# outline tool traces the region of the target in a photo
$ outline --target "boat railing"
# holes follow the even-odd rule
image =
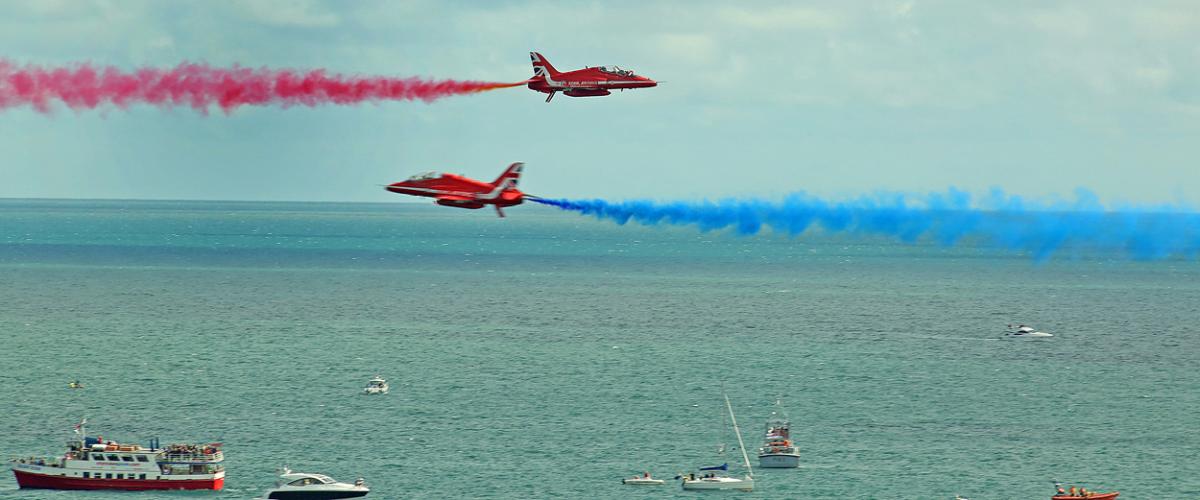
[[[213,453],[169,452],[165,452],[159,455],[159,462],[184,463],[213,463],[223,461],[223,452],[217,451]]]
[[[215,463],[203,464],[191,464],[186,464],[164,465],[160,466],[161,475],[183,475],[206,474],[214,474],[225,470],[224,465]]]
[[[46,458],[48,457],[22,457],[12,459],[11,462],[19,464],[24,464],[49,467],[63,467],[64,465],[58,458],[54,457]]]

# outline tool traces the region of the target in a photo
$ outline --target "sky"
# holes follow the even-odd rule
[[[994,188],[1036,199],[1070,198],[1083,187],[1110,204],[1198,204],[1200,193],[1200,11],[1192,2],[927,2],[923,1],[705,2],[413,1],[409,2],[0,0],[0,58],[16,64],[63,65],[84,62],[125,68],[173,66],[183,61],[270,68],[325,69],[348,74],[518,81],[531,77],[528,51],[541,51],[559,70],[614,63],[665,83],[660,86],[595,98],[546,97],[521,87],[424,102],[391,102],[311,108],[242,107],[229,114],[139,105],[75,111],[58,104],[48,115],[26,107],[0,110],[0,197],[400,202],[380,187],[430,169],[491,180],[511,162],[526,161],[523,190],[544,197],[666,200],[738,197],[780,197],[797,190],[837,199],[881,191],[922,193],[952,188],[978,194]]]

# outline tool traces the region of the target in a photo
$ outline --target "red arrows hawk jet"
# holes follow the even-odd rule
[[[606,96],[613,89],[619,90],[657,86],[657,82],[646,77],[636,75],[632,71],[613,66],[588,67],[583,69],[566,72],[559,72],[539,52],[531,52],[530,55],[535,76],[529,80],[528,87],[533,90],[549,94],[545,101],[549,103],[557,91],[561,91],[566,95],[572,97]]]
[[[512,163],[492,184],[454,174],[441,174],[434,172],[427,172],[415,175],[404,181],[391,184],[385,187],[387,191],[402,194],[435,198],[435,202],[440,205],[470,209],[478,209],[492,204],[499,216],[504,217],[502,207],[518,205],[522,203],[527,195],[516,189],[523,166],[523,162]]]

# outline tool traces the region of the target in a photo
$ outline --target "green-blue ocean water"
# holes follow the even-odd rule
[[[1036,265],[1028,256],[988,249],[821,237],[739,236],[682,228],[619,226],[541,207],[515,207],[504,220],[491,213],[422,205],[0,200],[0,433],[0,452],[6,457],[61,453],[75,421],[86,415],[91,433],[123,441],[222,441],[227,455],[226,489],[218,493],[139,493],[18,490],[10,471],[0,479],[0,498],[251,498],[268,489],[281,465],[349,480],[364,476],[375,498],[692,498],[673,481],[662,487],[623,487],[619,479],[647,470],[666,478],[699,466],[741,461],[735,450],[721,457],[716,444],[735,440],[721,425],[721,385],[728,392],[749,447],[757,446],[772,403],[780,397],[791,416],[803,463],[797,470],[756,470],[755,492],[700,495],[754,498],[1048,499],[1055,479],[1138,499],[1200,499],[1200,262],[1185,260],[1134,262],[1099,255],[1064,257]],[[1056,334],[1047,341],[1000,341],[1005,325],[1022,322]],[[375,373],[391,379],[391,395],[367,398],[360,390]],[[82,391],[65,387],[74,378],[86,384]]]

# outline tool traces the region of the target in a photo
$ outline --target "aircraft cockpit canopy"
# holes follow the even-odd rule
[[[409,178],[408,181],[418,181],[435,179],[441,177],[441,175],[439,172],[431,171],[423,172],[414,175]]]
[[[614,65],[615,66],[599,66],[598,69],[603,72],[624,76],[632,76],[634,73],[630,70],[626,70]]]

